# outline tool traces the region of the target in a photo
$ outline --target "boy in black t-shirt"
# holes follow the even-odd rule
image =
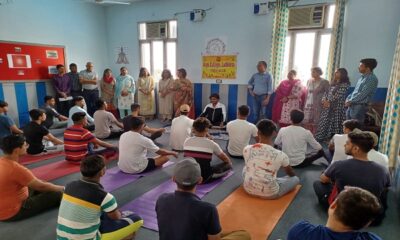
[[[26,138],[26,141],[29,145],[27,152],[29,154],[38,154],[44,152],[48,152],[63,151],[63,141],[60,140],[54,137],[49,131],[42,123],[46,120],[46,115],[44,111],[40,109],[32,109],[29,113],[32,120],[29,124],[24,127],[23,131]],[[45,141],[46,145],[43,144],[43,139],[47,140]]]
[[[217,210],[215,206],[209,203],[201,201],[201,199],[195,195],[196,185],[202,182],[200,166],[193,158],[187,158],[178,162],[175,166],[173,180],[177,185],[177,190],[173,193],[165,193],[158,198],[156,205],[156,209],[159,231],[159,239],[162,240],[205,240],[209,239],[250,240],[250,235],[245,231],[235,231],[228,233],[222,233]]]

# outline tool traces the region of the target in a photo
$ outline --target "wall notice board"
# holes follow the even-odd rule
[[[48,45],[24,43],[0,41],[0,80],[9,80],[13,81],[18,80],[25,81],[50,79],[53,74],[57,74],[56,65],[61,64],[65,65],[65,47],[61,46]]]

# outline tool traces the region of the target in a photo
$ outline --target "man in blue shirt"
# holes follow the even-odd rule
[[[23,131],[18,128],[12,119],[8,116],[6,114],[8,111],[8,103],[0,100],[0,147],[4,137],[14,134],[23,134]]]
[[[360,60],[359,71],[362,75],[358,81],[353,92],[346,98],[345,106],[348,107],[346,114],[346,119],[357,119],[362,125],[364,124],[365,114],[367,110],[368,105],[374,94],[377,88],[378,80],[376,76],[373,72],[377,65],[376,59],[368,58]]]
[[[373,233],[365,232],[360,232],[359,230],[368,226],[379,212],[380,206],[378,199],[374,195],[367,191],[356,187],[346,187],[346,189],[340,193],[338,197],[330,206],[328,212],[328,219],[325,226],[319,225],[314,225],[306,221],[301,221],[290,228],[288,235],[287,240],[301,240],[305,239],[312,240],[380,240],[382,239]]]
[[[257,67],[258,73],[255,73],[248,82],[248,88],[249,92],[253,97],[253,109],[254,119],[256,123],[262,118],[266,118],[266,107],[269,102],[270,96],[273,92],[272,85],[273,78],[271,74],[267,70],[267,63],[264,61],[259,61]],[[261,111],[261,116],[259,115]]]

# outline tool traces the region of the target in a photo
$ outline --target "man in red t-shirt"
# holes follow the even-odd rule
[[[87,124],[86,113],[82,112],[77,112],[72,115],[72,119],[75,124],[64,131],[64,148],[66,156],[67,161],[75,162],[79,162],[88,155],[97,154],[104,155],[105,157],[110,156],[115,154],[117,150],[117,147],[113,145],[98,139],[88,130],[84,128]],[[106,148],[104,149],[95,151],[94,149],[99,146]]]
[[[21,135],[11,135],[4,138],[2,148],[4,155],[0,159],[0,221],[12,221],[24,219],[45,211],[51,208],[58,207],[60,203],[64,187],[39,180],[34,176],[30,170],[18,163],[19,157],[25,154],[28,146],[25,141],[25,138]]]

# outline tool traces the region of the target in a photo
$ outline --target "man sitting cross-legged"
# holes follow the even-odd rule
[[[48,152],[56,152],[64,150],[63,142],[52,135],[49,131],[43,124],[47,117],[45,112],[41,109],[32,109],[29,113],[32,120],[29,124],[25,126],[23,130],[26,140],[29,145],[27,152],[29,154],[38,154]],[[45,139],[45,141],[42,140]]]
[[[272,139],[276,134],[276,125],[270,120],[264,119],[257,123],[259,143],[245,147],[244,152],[245,166],[243,169],[243,175],[244,181],[243,186],[246,192],[252,195],[268,199],[276,199],[281,197],[295,188],[299,183],[299,178],[295,174],[289,163],[289,159],[287,155],[281,151],[274,148]],[[277,172],[282,167],[283,167],[288,177],[277,178]]]
[[[170,136],[170,143],[169,141],[171,148],[175,151],[182,151],[183,149],[183,145],[185,141],[190,135],[192,131],[192,127],[194,120],[189,118],[188,115],[190,111],[190,106],[186,104],[184,104],[180,106],[180,115],[172,120]]]
[[[152,140],[142,135],[142,132],[145,125],[144,121],[142,117],[132,117],[130,125],[132,130],[127,132],[121,135],[119,142],[119,157],[118,166],[123,172],[130,173],[139,173],[149,171],[161,166],[169,161],[169,156],[173,156],[177,158],[178,154],[175,152],[162,149],[155,145]],[[152,158],[148,158],[147,152],[150,151],[160,155],[156,157]]]
[[[228,156],[224,153],[218,144],[208,138],[207,136],[209,128],[212,126],[209,120],[203,117],[201,117],[196,119],[193,123],[193,130],[194,136],[186,139],[184,143],[184,157],[191,157],[195,158],[200,165],[201,169],[201,174],[203,178],[203,183],[206,183],[222,177],[226,175],[232,168],[232,163]],[[211,166],[211,162],[213,154],[217,155],[219,159],[223,162],[217,165]]]
[[[314,225],[306,221],[302,221],[292,226],[289,231],[287,240],[302,240],[306,239],[311,240],[381,240],[381,238],[369,232],[360,232],[359,230],[367,227],[380,212],[380,207],[379,200],[374,195],[367,191],[356,187],[346,187],[346,189],[339,194],[337,199],[330,205],[328,212],[328,219],[325,226],[319,225]]]
[[[387,190],[390,184],[390,176],[388,170],[384,167],[372,161],[369,161],[367,156],[374,143],[373,139],[370,134],[363,132],[350,132],[345,146],[345,154],[353,156],[353,159],[338,161],[331,164],[320,177],[319,181],[314,182],[314,189],[319,201],[322,206],[327,207],[329,203],[335,198],[336,193],[341,192],[347,186],[353,186],[362,188],[371,192],[380,200],[383,207],[380,216],[374,221],[374,225],[378,224],[384,217],[385,211],[387,206],[386,202]]]
[[[59,206],[64,186],[56,185],[37,179],[30,170],[18,163],[20,157],[26,154],[27,147],[27,143],[22,135],[11,135],[4,138],[2,148],[4,155],[0,159],[0,221],[14,221],[24,219],[38,214],[55,207]]]
[[[139,117],[140,115],[140,105],[136,103],[135,103],[131,105],[131,115],[127,116],[123,119],[124,131],[125,132],[127,132],[131,130],[132,128],[131,123],[131,119],[134,117]],[[148,137],[152,140],[154,140],[162,136],[162,135],[165,131],[165,129],[163,128],[152,128],[148,126],[145,124],[143,131],[151,135]]]
[[[59,128],[63,128],[67,127],[67,123],[68,117],[62,115],[54,108],[56,103],[55,98],[52,96],[45,96],[44,99],[45,104],[41,107],[45,112],[47,116],[47,117],[44,123],[43,123],[46,128],[51,129]]]
[[[297,168],[304,167],[311,165],[314,161],[324,156],[324,152],[321,145],[317,142],[310,131],[302,127],[301,124],[304,118],[304,114],[301,110],[293,109],[290,114],[292,125],[280,129],[277,136],[275,140],[275,144],[281,147],[283,152],[287,154],[289,158],[290,165]]]
[[[193,158],[187,158],[178,162],[175,166],[173,180],[177,185],[177,190],[173,193],[166,193],[161,195],[158,199],[156,205],[156,210],[159,229],[159,239],[162,240],[241,240],[250,240],[250,235],[245,231],[235,231],[227,233],[222,233],[217,209],[214,205],[200,200],[196,195],[196,186],[202,182],[201,171],[199,164]]]
[[[117,147],[113,145],[98,139],[88,130],[84,128],[87,124],[86,112],[77,112],[72,115],[72,119],[74,123],[74,125],[66,129],[64,133],[64,147],[67,161],[79,163],[82,159],[88,155],[99,154],[107,156],[111,156],[115,154],[117,150]],[[106,148],[101,150],[94,150],[100,146]]]
[[[57,239],[107,239],[111,240],[132,239],[135,233],[143,224],[141,217],[131,212],[120,212],[117,207],[117,202],[113,195],[105,191],[100,183],[100,179],[104,176],[106,169],[104,159],[101,155],[93,155],[85,158],[81,163],[80,167],[82,178],[66,185],[59,211],[57,229]]]
[[[116,138],[120,136],[123,132],[123,124],[116,119],[114,115],[110,112],[106,111],[107,107],[107,103],[102,99],[98,99],[96,103],[97,110],[94,114],[95,136],[101,139],[105,139]]]
[[[355,119],[351,119],[343,122],[343,130],[344,134],[335,134],[332,138],[330,142],[328,147],[330,152],[333,156],[331,161],[332,163],[339,160],[344,160],[348,158],[348,155],[345,154],[344,146],[347,140],[347,134],[351,132],[356,129],[360,129],[361,128],[361,124]]]
[[[84,108],[86,104],[85,99],[81,96],[76,96],[78,97],[74,97],[73,102],[74,102],[74,106],[71,107],[69,111],[68,125],[66,126],[71,127],[74,123],[72,117],[76,112],[81,112],[85,113],[87,120],[88,123],[86,124],[85,128],[90,129],[88,130],[93,131],[94,129],[94,119],[88,113]]]

